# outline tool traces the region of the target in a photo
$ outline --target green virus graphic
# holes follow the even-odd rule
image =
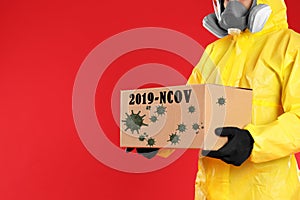
[[[192,126],[192,129],[196,131],[198,131],[200,129],[200,125],[198,123],[194,123]]]
[[[142,142],[145,141],[148,143],[145,145],[150,146],[151,146],[151,147],[155,145],[156,142],[154,138],[150,137],[149,139],[148,136],[146,132],[144,132],[144,134],[139,136],[138,140]]]
[[[157,106],[157,107],[155,112],[159,115],[157,116],[162,115],[160,116],[164,115],[166,115],[164,114],[168,111],[166,111],[166,107],[162,106],[164,105],[161,105]]]
[[[223,96],[219,98],[218,99],[216,103],[220,105],[218,106],[222,106],[226,104],[226,100]]]
[[[194,106],[189,106],[188,111],[188,112],[192,114],[193,113],[194,113],[196,109],[195,108]]]
[[[174,145],[178,144],[180,140],[180,136],[175,133],[177,132],[173,133],[170,135],[169,136],[169,140],[166,141],[171,142],[172,145]]]
[[[147,115],[140,116],[142,115],[139,115],[141,111],[137,111],[139,112],[135,114],[133,111],[134,110],[131,110],[131,114],[126,113],[127,118],[121,122],[125,122],[126,127],[125,131],[127,131],[129,128],[133,134],[134,131],[136,131],[138,134],[141,127],[142,126],[148,126],[148,124],[146,124],[143,122],[144,120],[143,118]]]
[[[185,124],[182,123],[177,125],[179,127],[175,130],[178,130],[180,132],[185,132],[187,129]]]
[[[154,115],[150,117],[150,121],[154,123],[157,122],[158,119],[157,116]]]
[[[139,137],[139,141],[144,141],[146,139],[146,135],[144,134],[145,135],[140,135]]]
[[[147,145],[151,147],[152,146],[154,146],[156,142],[154,138],[150,137],[147,141]]]
[[[203,129],[204,129],[203,123],[201,122],[200,124],[202,125],[197,124],[199,123],[195,123],[192,125],[192,129],[197,132],[195,133],[198,134],[201,127],[202,130]]]

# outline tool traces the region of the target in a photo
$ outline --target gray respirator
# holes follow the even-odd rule
[[[207,29],[212,33],[218,37],[221,38],[231,33],[232,29],[235,33],[243,31],[247,28],[253,33],[258,32],[262,30],[271,13],[271,7],[265,4],[261,4],[257,5],[256,0],[253,0],[250,8],[248,9],[241,3],[237,0],[229,0],[225,9],[223,5],[224,0],[213,0],[213,4],[215,13],[210,14],[203,19],[203,26]]]

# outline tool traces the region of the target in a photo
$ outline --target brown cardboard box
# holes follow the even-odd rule
[[[137,147],[182,148],[194,148],[217,149],[226,143],[227,138],[220,138],[214,134],[215,127],[234,126],[242,128],[251,121],[252,90],[247,89],[237,88],[211,84],[197,84],[195,85],[188,85],[130,90],[125,90],[121,91],[120,135],[120,147]]]

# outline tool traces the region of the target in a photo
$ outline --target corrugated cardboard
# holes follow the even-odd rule
[[[198,84],[194,85],[186,85],[166,87],[131,90],[125,90],[121,91],[120,128],[120,147],[141,147],[178,148],[217,149],[226,143],[227,138],[221,138],[215,135],[214,131],[216,127],[233,126],[242,128],[246,125],[251,122],[252,91],[248,89],[237,88],[211,84]]]

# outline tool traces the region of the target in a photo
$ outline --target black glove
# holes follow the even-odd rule
[[[223,128],[218,128],[215,130],[215,134],[222,137],[228,137],[228,142],[222,147],[218,150],[214,151],[215,150],[209,151],[211,150],[202,150],[202,155],[205,156],[221,159],[223,161],[229,164],[232,164],[236,166],[240,166],[250,155],[252,151],[254,142],[254,140],[248,130],[241,129],[234,127],[225,127]]]
[[[137,153],[140,154],[145,157],[149,159],[153,158],[158,152],[159,148],[129,148],[124,149],[127,151],[125,152],[130,152],[134,150],[135,149],[136,149]]]

